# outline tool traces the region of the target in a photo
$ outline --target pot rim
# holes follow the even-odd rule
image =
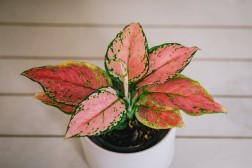
[[[164,140],[168,138],[172,133],[175,133],[176,129],[174,128],[170,128],[166,135],[158,142],[154,145],[148,148],[141,151],[134,152],[130,153],[124,153],[111,151],[103,148],[96,144],[87,137],[83,137],[88,143],[98,150],[99,150],[104,153],[112,154],[125,155],[138,155],[149,152],[150,150],[154,150],[154,148],[164,142]]]

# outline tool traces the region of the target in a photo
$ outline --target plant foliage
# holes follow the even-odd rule
[[[21,74],[42,85],[43,91],[34,96],[44,103],[58,108],[67,114],[72,114],[66,134],[66,138],[78,136],[88,136],[104,134],[114,129],[123,129],[132,118],[136,117],[138,121],[147,126],[156,129],[167,129],[177,127],[182,127],[184,124],[180,112],[181,110],[190,115],[195,116],[205,114],[222,113],[226,112],[225,108],[218,104],[204,88],[197,82],[181,74],[183,70],[190,62],[194,54],[198,51],[198,47],[188,47],[175,43],[166,43],[149,49],[146,37],[140,24],[138,23],[132,23],[124,28],[109,45],[105,57],[105,71],[98,67],[89,63],[79,62],[67,62],[62,64],[51,66],[36,67],[25,71]]]

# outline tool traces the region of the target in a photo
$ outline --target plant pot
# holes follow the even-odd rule
[[[87,137],[81,138],[81,142],[83,147],[85,156],[90,168],[139,168],[137,167],[144,168],[155,168],[153,167],[162,168],[168,168],[172,161],[174,154],[175,146],[174,141],[175,143],[175,135],[176,129],[170,129],[166,135],[158,143],[151,147],[138,152],[130,153],[125,153],[113,152],[103,148],[97,145],[88,138]]]

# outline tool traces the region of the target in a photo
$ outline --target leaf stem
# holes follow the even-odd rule
[[[129,93],[127,101],[128,105],[127,113],[127,117],[128,119],[132,119],[133,117],[133,113],[132,115],[133,111],[132,106],[131,94]]]
[[[129,99],[127,100],[128,104],[127,117],[127,118],[131,120],[131,118],[132,120],[135,114],[135,104],[138,98],[138,94],[136,94],[133,98],[131,92],[129,92]]]

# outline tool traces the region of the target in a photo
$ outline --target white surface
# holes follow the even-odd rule
[[[165,42],[178,42],[188,46],[195,45],[203,49],[198,52],[190,65],[183,72],[192,78],[200,81],[207,90],[217,96],[216,100],[228,108],[228,115],[207,115],[200,117],[191,117],[183,114],[186,127],[177,131],[179,138],[176,142],[176,154],[171,168],[223,168],[252,167],[252,127],[251,123],[252,95],[252,56],[251,52],[252,36],[252,0],[193,0],[189,1],[159,0],[127,0],[123,1],[111,0],[106,1],[86,0],[46,0],[42,1],[32,0],[0,0],[0,151],[0,168],[32,168],[36,167],[71,168],[87,168],[79,140],[75,139],[65,141],[60,136],[64,134],[70,117],[31,98],[30,94],[41,90],[40,86],[19,75],[22,71],[32,67],[59,63],[77,58],[103,67],[103,58],[108,44],[123,27],[133,21],[137,21],[141,23],[147,36],[150,47]]]
[[[6,168],[14,168],[18,167],[23,168],[52,168],[88,168],[84,156],[80,142],[78,139],[66,140],[64,142],[63,138],[0,138],[0,166]],[[224,139],[176,139],[176,148],[175,157],[170,168],[182,168],[186,167],[191,168],[227,168],[250,167],[252,163],[251,161],[252,141],[250,140]]]
[[[105,55],[108,44],[113,40],[118,32],[125,26],[130,23],[130,22],[117,28],[111,27],[106,27],[102,28],[98,27],[50,27],[4,26],[0,27],[0,35],[1,39],[0,44],[0,55],[14,56],[37,56],[43,57],[44,56],[51,56],[60,58],[61,56],[76,57],[74,56],[89,57],[98,57],[102,58]],[[243,44],[252,44],[252,33],[250,29],[198,29],[200,28],[193,29],[161,28],[147,28],[143,27],[148,41],[149,47],[151,47],[169,42],[176,42],[188,46],[196,46],[203,49],[196,54],[196,58],[224,58],[228,59],[233,58],[251,58],[250,48]]]
[[[175,158],[170,168],[214,168],[239,168],[237,167],[244,168],[251,167],[252,163],[251,159],[252,143],[251,138],[250,140],[224,139],[177,139]]]
[[[166,0],[167,1],[159,0],[123,0],[125,1],[111,0],[102,1],[96,0],[61,0],[60,3],[56,0],[37,1],[31,0],[23,0],[22,2],[17,0],[12,1],[8,0],[1,0],[0,11],[0,21],[15,22],[52,23],[84,23],[91,24],[89,23],[108,24],[126,24],[135,20],[147,24],[163,24],[172,25],[176,24],[183,25],[246,25],[252,25],[251,10],[252,2],[249,0],[209,0],[205,1],[199,0],[182,1]]]
[[[83,151],[79,139],[73,139],[65,141],[62,136],[62,138],[0,138],[0,167],[3,168],[70,168],[68,167],[75,168],[88,168],[84,159]]]

